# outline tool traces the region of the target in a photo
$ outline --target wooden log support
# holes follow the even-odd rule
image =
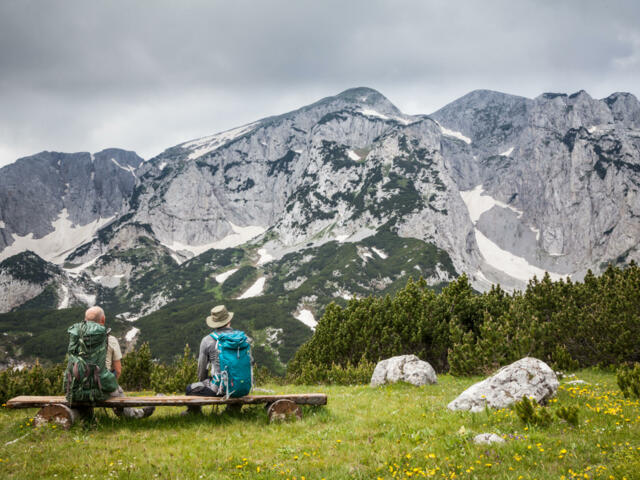
[[[288,399],[281,399],[272,403],[268,408],[267,412],[270,424],[277,421],[285,421],[291,419],[295,419],[297,420],[302,419],[302,411],[300,406],[294,402]]]
[[[81,413],[79,410],[70,408],[66,405],[62,404],[52,404],[44,406],[40,409],[34,418],[34,426],[39,427],[53,423],[67,430],[75,423],[77,419],[81,417]]]

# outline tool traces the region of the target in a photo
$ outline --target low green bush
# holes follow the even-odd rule
[[[617,383],[626,398],[634,397],[635,398],[640,398],[640,363],[635,363],[633,367],[627,366],[622,366],[617,372]]]
[[[530,399],[525,396],[520,401],[515,403],[513,407],[516,413],[523,423],[527,425],[548,426],[552,421],[552,417],[547,408],[539,405],[535,399]]]
[[[302,374],[291,377],[288,379],[296,384],[301,385],[329,384],[338,385],[349,385],[368,384],[375,368],[375,363],[363,360],[354,365],[349,362],[344,366],[333,364],[328,369],[321,365],[305,365],[302,370]]]
[[[158,393],[184,393],[187,385],[193,382],[197,381],[197,361],[187,344],[185,347],[182,357],[176,358],[174,362],[170,365],[158,364],[155,365],[150,378],[151,389]]]
[[[20,370],[10,368],[0,372],[0,402],[4,403],[11,398],[21,395],[60,395],[64,394],[63,383],[63,375],[66,365],[61,364],[57,364],[50,367],[43,367],[37,360],[34,366]]]
[[[138,350],[134,350],[126,354],[122,360],[122,373],[118,380],[119,384],[126,390],[132,390],[137,391],[149,389],[151,386],[151,378],[154,367],[152,360],[151,352],[148,343],[145,342]]]
[[[573,404],[569,406],[564,406],[560,407],[555,411],[555,415],[559,418],[574,426],[578,425],[578,421],[579,408]]]

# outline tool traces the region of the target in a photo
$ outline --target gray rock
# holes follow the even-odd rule
[[[429,363],[421,360],[416,355],[402,355],[383,360],[377,364],[372,376],[370,385],[375,386],[402,381],[418,386],[437,383],[437,379],[435,371]]]
[[[483,433],[475,436],[473,440],[474,444],[483,444],[504,443],[505,441],[503,438],[493,433]]]
[[[534,398],[539,403],[543,404],[556,394],[559,384],[555,373],[546,363],[534,358],[526,357],[500,369],[496,374],[482,381],[471,386],[448,405],[449,410],[467,410],[473,412],[483,411],[486,407],[495,408],[504,408],[526,397]]]

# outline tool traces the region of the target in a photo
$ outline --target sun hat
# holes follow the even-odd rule
[[[211,315],[206,318],[206,322],[209,327],[214,328],[219,328],[224,326],[231,321],[234,314],[233,312],[229,312],[224,305],[217,305],[211,309]]]

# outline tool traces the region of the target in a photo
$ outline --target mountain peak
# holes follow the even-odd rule
[[[342,92],[335,96],[344,100],[359,103],[370,103],[374,101],[384,100],[389,101],[381,93],[374,89],[367,87],[355,87],[346,90]]]

